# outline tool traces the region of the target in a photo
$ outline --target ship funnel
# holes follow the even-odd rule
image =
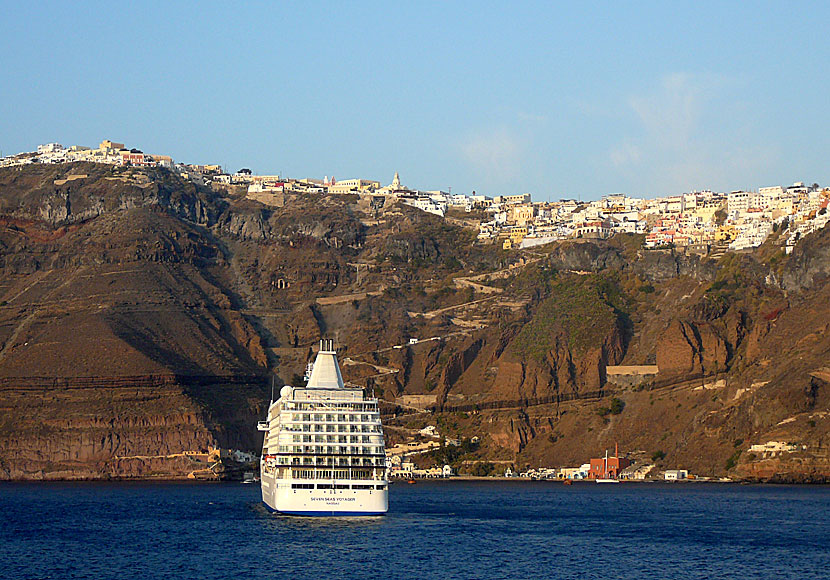
[[[333,340],[329,339],[324,339],[320,341],[320,348],[312,368],[307,385],[308,388],[343,388],[344,384],[337,360],[337,355]]]

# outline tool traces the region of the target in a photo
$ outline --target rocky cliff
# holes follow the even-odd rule
[[[580,464],[616,443],[666,468],[683,467],[703,475],[816,481],[828,477],[827,438],[830,427],[827,370],[830,288],[826,265],[830,242],[826,229],[801,240],[790,258],[769,244],[755,252],[713,259],[671,251],[644,251],[638,236],[623,236],[607,241],[571,240],[524,252],[475,243],[474,223],[461,212],[445,221],[411,208],[355,196],[284,195],[279,204],[264,205],[235,191],[199,187],[163,170],[76,164],[0,169],[0,478],[184,477],[203,468],[204,451],[217,446],[257,451],[255,423],[268,403],[270,384],[297,381],[319,338],[332,337],[340,344],[345,379],[373,389],[397,417],[386,419],[404,430],[431,422],[449,437],[481,437],[481,445],[467,460],[512,462],[515,466]],[[654,365],[659,372],[615,382],[608,367]],[[427,401],[432,412],[414,413],[406,397]]]

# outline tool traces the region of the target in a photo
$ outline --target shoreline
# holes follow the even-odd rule
[[[620,484],[678,484],[682,485],[697,484],[761,485],[830,485],[830,480],[814,481],[801,481],[789,479],[776,480],[734,479],[722,479],[712,478],[706,479],[697,478],[693,479],[675,480],[655,479],[633,480],[619,480]],[[565,481],[569,481],[573,485],[596,485],[596,480],[591,479],[577,480],[551,479],[536,479],[517,477],[506,477],[500,476],[496,477],[463,475],[446,478],[415,478],[415,483],[428,482],[512,482],[556,484],[566,486]],[[389,483],[406,483],[407,479],[399,478],[394,478]]]
[[[95,484],[108,485],[128,484],[133,485],[162,484],[201,485],[247,485],[258,486],[258,482],[253,484],[245,484],[237,480],[199,480],[184,478],[88,478],[86,479],[12,479],[0,480],[0,488],[5,485]],[[535,479],[512,477],[454,476],[447,478],[420,478],[415,480],[415,484],[444,483],[448,484],[459,483],[507,483],[538,484],[567,487],[574,485],[585,487],[596,485],[595,480],[579,480]],[[673,480],[651,479],[649,480],[619,480],[623,485],[699,485],[710,485],[714,484],[736,486],[744,485],[783,486],[830,486],[830,481],[805,481],[719,480],[715,479]],[[408,484],[408,480],[395,478],[389,481],[389,485],[402,486]],[[571,485],[566,485],[563,481],[571,481]]]

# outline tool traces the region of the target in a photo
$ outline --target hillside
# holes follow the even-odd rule
[[[271,375],[279,383],[295,381],[321,336],[338,341],[346,380],[373,388],[388,404],[390,433],[431,423],[447,436],[482,437],[481,447],[455,461],[504,461],[520,466],[579,464],[614,445],[652,458],[663,468],[684,467],[702,475],[807,481],[830,478],[830,369],[828,365],[830,310],[830,232],[823,230],[801,240],[790,257],[782,254],[773,239],[753,253],[727,254],[718,261],[666,251],[644,251],[634,235],[602,241],[572,240],[522,252],[477,245],[462,215],[450,222],[386,200],[383,207],[357,196],[286,195],[282,206],[266,206],[227,191],[198,187],[165,170],[73,164],[0,169],[0,478],[182,477],[194,469],[187,453],[218,445],[257,450],[255,425],[269,399]],[[798,444],[789,451],[758,453],[748,447],[770,441]],[[620,368],[655,364],[660,372],[637,377]],[[432,406],[433,413],[411,412],[413,400]]]

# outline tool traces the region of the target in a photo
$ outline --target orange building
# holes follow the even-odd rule
[[[615,456],[609,456],[607,459],[603,457],[599,458],[592,458],[590,461],[590,469],[588,475],[588,479],[608,478],[617,478],[620,472],[632,463],[627,458]]]

